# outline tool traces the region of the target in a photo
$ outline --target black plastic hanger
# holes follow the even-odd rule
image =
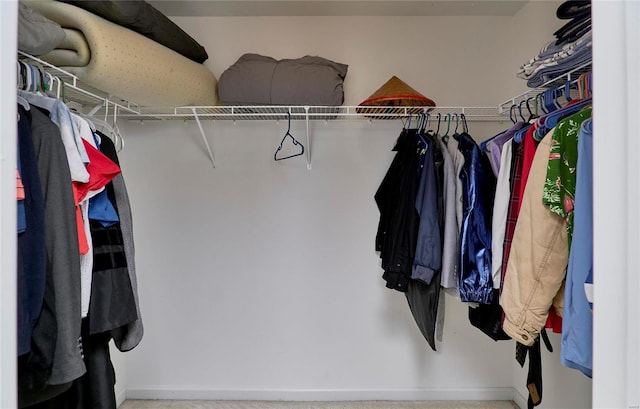
[[[464,133],[469,134],[469,130],[467,120],[465,114],[461,113],[460,116],[462,122],[463,130]]]
[[[454,113],[453,115],[455,116],[456,123],[454,132],[457,136],[458,132],[459,121],[459,117],[458,113]]]
[[[513,106],[512,104],[509,111],[509,117],[513,124],[514,122],[514,125],[517,121],[517,115],[514,114],[514,112],[517,108],[517,106],[514,102]]]
[[[299,156],[304,154],[304,147],[302,143],[298,142],[290,132],[291,120],[291,114],[287,112],[288,120],[288,128],[274,155],[274,161],[278,161],[294,157]],[[300,152],[284,157],[278,158],[278,154],[282,149],[285,141],[289,136],[295,146],[299,146],[301,148]]]
[[[535,114],[531,109],[529,102],[535,100],[533,99],[535,98],[531,97],[526,100],[526,107],[529,114],[529,119],[528,117],[527,123],[532,124],[535,119],[539,117],[537,110],[537,105],[536,103],[535,110]]]

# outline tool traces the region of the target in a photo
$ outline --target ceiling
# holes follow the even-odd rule
[[[442,0],[438,1],[428,0],[331,0],[327,1],[311,0],[152,0],[148,2],[168,16],[514,16],[529,0]]]

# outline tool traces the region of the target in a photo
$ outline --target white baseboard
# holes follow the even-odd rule
[[[116,407],[119,407],[126,399],[126,390],[124,389],[120,390],[116,390],[115,392],[116,402]]]
[[[523,396],[515,387],[513,390],[513,400],[520,409],[524,409],[528,407],[527,406],[528,397]]]
[[[133,387],[126,390],[126,398],[131,399],[157,399],[180,400],[256,400],[279,401],[333,401],[394,400],[513,400],[518,394],[513,387],[458,389],[416,389],[382,390],[322,389],[241,389],[207,389],[176,387]]]

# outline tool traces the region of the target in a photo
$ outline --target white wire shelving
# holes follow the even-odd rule
[[[578,93],[573,86],[580,77],[580,76],[591,71],[592,67],[592,62],[587,62],[561,75],[554,77],[536,88],[532,88],[503,102],[498,105],[499,114],[509,114],[512,107],[519,106],[528,100],[533,99],[550,89],[564,87],[567,83],[571,84],[570,89],[572,93]]]
[[[523,102],[551,87],[555,87],[570,81],[575,81],[580,74],[587,72],[592,68],[590,62],[550,81],[535,89],[531,89],[496,106],[439,106],[435,107],[421,106],[305,106],[298,105],[280,106],[187,106],[166,108],[146,107],[100,90],[82,81],[75,75],[29,54],[19,52],[19,60],[39,68],[53,77],[54,87],[51,91],[73,108],[88,115],[115,122],[119,119],[142,121],[168,121],[172,120],[195,121],[212,164],[215,169],[215,158],[207,137],[202,121],[236,121],[301,120],[306,121],[306,150],[307,168],[311,169],[310,121],[381,120],[404,120],[412,116],[427,114],[432,118],[439,116],[443,118],[447,115],[458,118],[463,115],[468,122],[503,122],[509,120],[510,108]]]
[[[106,120],[108,116],[113,115],[116,121],[118,113],[125,113],[129,115],[136,115],[140,113],[140,106],[137,104],[107,93],[92,86],[82,81],[75,75],[63,69],[24,52],[18,51],[18,60],[38,68],[43,72],[48,73],[53,78],[51,92],[56,96],[80,111],[94,115],[100,114],[104,115]]]

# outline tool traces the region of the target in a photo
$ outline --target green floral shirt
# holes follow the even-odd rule
[[[543,194],[543,202],[551,211],[564,219],[567,223],[568,241],[570,246],[573,230],[573,219],[574,199],[576,183],[576,171],[578,155],[577,145],[579,132],[582,122],[591,117],[592,108],[586,108],[560,121],[555,128],[552,138],[546,177]]]

